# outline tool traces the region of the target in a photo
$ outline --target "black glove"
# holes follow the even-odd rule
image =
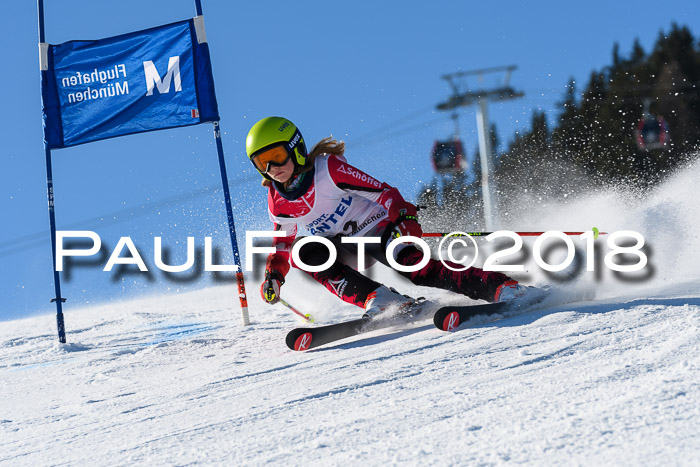
[[[269,304],[274,304],[279,302],[281,285],[284,284],[284,278],[278,273],[266,271],[265,279],[261,286],[260,290],[262,299]]]

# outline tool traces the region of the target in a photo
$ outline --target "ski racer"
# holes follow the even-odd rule
[[[402,308],[409,306],[413,300],[357,272],[357,249],[351,244],[339,242],[341,237],[380,237],[382,244],[366,244],[366,255],[388,266],[386,247],[395,238],[402,236],[422,237],[416,206],[404,200],[397,189],[376,179],[347,163],[344,157],[344,144],[329,137],[319,141],[308,153],[301,132],[290,120],[280,117],[267,117],[255,123],[247,135],[246,150],[248,157],[263,178],[263,186],[267,187],[269,217],[274,224],[274,231],[285,231],[285,236],[272,238],[276,251],[268,256],[261,291],[262,299],[269,304],[278,303],[280,296],[280,289],[290,268],[290,252],[294,241],[310,235],[325,237],[334,243],[339,256],[326,270],[307,273],[341,299],[364,309],[366,315],[370,316],[391,307]],[[462,271],[452,270],[439,261],[430,259],[424,267],[414,272],[398,272],[416,285],[440,288],[490,302],[505,301],[523,294],[527,289],[502,273],[490,272],[474,267]],[[329,258],[329,249],[322,244],[311,242],[299,248],[299,258],[305,265],[316,266],[325,264]],[[394,249],[394,258],[401,266],[412,266],[421,262],[424,254],[415,245],[403,243]],[[458,270],[462,267],[455,263],[446,263]]]

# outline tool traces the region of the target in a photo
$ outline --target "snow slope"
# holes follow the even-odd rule
[[[617,194],[598,194],[576,205],[550,206],[540,221],[566,230],[572,210],[577,210],[577,225],[597,225],[612,231],[625,228],[641,231],[649,241],[651,274],[631,281],[608,273],[579,273],[574,280],[558,282],[573,296],[586,297],[594,289],[598,297],[443,333],[425,322],[344,341],[302,354],[289,351],[283,342],[287,331],[299,322],[285,307],[262,305],[251,283],[251,327],[242,327],[233,286],[66,311],[68,345],[56,343],[54,318],[47,316],[0,323],[0,465],[245,464],[379,465],[388,463],[429,464],[700,465],[700,289],[697,199],[697,166],[684,172],[648,199],[621,202]],[[358,310],[337,301],[317,285],[306,283],[296,271],[282,290],[289,301],[324,322],[357,317]],[[409,286],[381,268],[372,274],[405,291],[438,300],[457,301],[456,295]],[[548,278],[531,272],[528,276],[533,283],[545,282]]]
[[[352,464],[362,463],[465,464],[534,463],[648,465],[697,465],[700,453],[700,286],[632,300],[612,300],[565,305],[449,333],[440,332],[427,323],[347,341],[302,354],[288,351],[282,339],[296,319],[279,306],[257,311],[251,328],[239,327],[229,288],[219,287],[186,295],[123,303],[71,313],[68,345],[55,344],[53,321],[39,318],[4,323],[0,329],[0,463],[8,465],[45,465],[59,463],[102,465],[137,463],[178,464]],[[350,318],[353,310],[344,309],[340,315]]]

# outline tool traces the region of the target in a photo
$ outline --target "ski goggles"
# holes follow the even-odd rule
[[[252,156],[251,160],[257,169],[262,173],[267,173],[271,166],[282,166],[290,159],[290,152],[286,149],[286,144],[282,144],[270,148],[264,149]]]

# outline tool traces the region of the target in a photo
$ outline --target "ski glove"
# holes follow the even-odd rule
[[[388,209],[388,213],[390,221],[395,224],[399,224],[399,222],[405,218],[411,218],[415,220],[417,215],[417,209],[414,205],[403,200],[394,200],[391,204]]]
[[[280,299],[280,290],[281,286],[284,282],[283,278],[279,274],[268,271],[266,271],[265,281],[261,284],[261,296],[266,303],[273,304],[278,303]]]
[[[421,238],[423,234],[422,229],[420,225],[417,221],[416,216],[405,216],[396,223],[391,235],[392,239],[407,236],[411,236]]]
[[[407,236],[422,237],[423,232],[421,227],[417,220],[417,210],[415,206],[405,201],[396,201],[389,207],[389,217],[394,226],[391,233],[391,239]]]

